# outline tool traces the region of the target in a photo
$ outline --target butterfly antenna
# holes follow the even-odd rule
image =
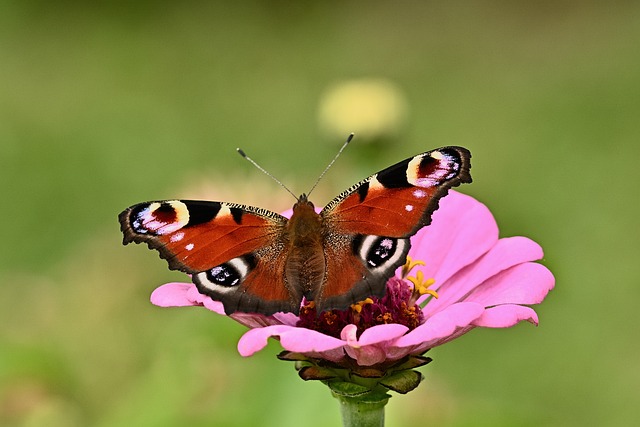
[[[244,158],[254,165],[255,167],[268,176],[276,182],[283,188],[288,192],[298,201],[298,197],[287,187],[279,180],[249,157],[246,154],[242,149],[238,148],[237,147],[237,152]]]
[[[320,175],[314,184],[311,189],[307,194],[308,196],[314,190],[323,177],[332,166],[344,150],[354,137],[354,133],[351,133],[348,137],[347,139],[333,159],[324,170]]]

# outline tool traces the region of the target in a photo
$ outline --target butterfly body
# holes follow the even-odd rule
[[[325,276],[326,268],[325,258],[323,249],[324,245],[322,217],[316,212],[312,203],[307,200],[305,195],[302,195],[294,206],[292,215],[287,224],[287,238],[289,245],[285,268],[285,282],[293,295],[295,300],[300,301],[302,296],[310,300],[314,300],[320,289]]]
[[[406,159],[354,185],[339,195],[318,213],[305,194],[300,196],[289,219],[265,209],[223,202],[176,200],[140,203],[125,210],[119,217],[125,243],[146,243],[168,261],[169,267],[190,274],[200,292],[222,302],[227,315],[237,311],[262,313],[268,315],[280,311],[298,313],[302,299],[314,301],[318,309],[343,308],[371,296],[383,296],[387,279],[405,262],[410,246],[409,237],[428,224],[440,198],[452,187],[470,181],[470,153],[462,147],[445,147]]]

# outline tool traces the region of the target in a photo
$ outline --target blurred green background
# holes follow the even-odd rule
[[[557,287],[539,308],[540,327],[523,324],[507,330],[478,330],[429,353],[436,361],[422,369],[426,379],[416,391],[390,400],[386,425],[491,426],[637,425],[640,420],[640,364],[637,314],[640,295],[638,200],[640,138],[640,2],[404,2],[360,1],[307,3],[280,1],[231,2],[107,1],[0,1],[0,188],[3,243],[0,247],[0,426],[322,426],[339,424],[338,404],[321,384],[301,382],[291,364],[276,360],[277,343],[248,360],[238,355],[235,344],[245,328],[203,309],[160,309],[148,303],[148,295],[159,283],[184,279],[143,247],[122,247],[116,216],[126,206],[149,199],[198,197],[247,203],[281,211],[291,206],[292,198],[233,152],[239,145],[298,193],[307,191],[350,130],[357,138],[313,194],[320,206],[357,180],[410,155],[444,145],[459,144],[472,150],[474,184],[461,189],[490,205],[504,236],[527,235],[545,247],[545,264],[556,274]],[[356,101],[386,117],[404,111],[379,130],[354,117],[352,128],[342,129],[335,118],[319,118],[328,94],[342,83],[362,79],[389,83],[401,102],[378,102],[367,88]]]

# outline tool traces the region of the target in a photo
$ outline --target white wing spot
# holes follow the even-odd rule
[[[184,237],[184,233],[183,232],[179,232],[171,236],[170,240],[172,241],[170,242],[177,242],[181,241]]]
[[[217,215],[217,217],[230,216],[231,214],[230,208],[227,203],[223,203],[222,202],[221,207]]]
[[[405,209],[407,212],[411,212],[414,208],[414,206],[412,205],[407,205],[406,204]]]
[[[192,243],[190,243],[185,246],[185,249],[189,251],[193,250],[194,246],[194,244]]]
[[[425,191],[424,191],[420,189],[415,189],[413,192],[414,197],[419,198],[424,198],[426,195]]]
[[[372,176],[370,180],[369,181],[369,190],[373,190],[384,189],[384,186],[379,182],[377,178],[377,174],[373,176]]]

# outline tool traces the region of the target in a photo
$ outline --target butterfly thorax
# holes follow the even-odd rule
[[[289,248],[289,254],[286,262],[285,273],[287,285],[291,289],[302,290],[302,294],[309,300],[314,300],[324,280],[325,270],[324,246],[322,228],[322,217],[316,212],[313,204],[307,200],[306,195],[303,194],[293,208],[293,213],[287,224],[287,232]]]

